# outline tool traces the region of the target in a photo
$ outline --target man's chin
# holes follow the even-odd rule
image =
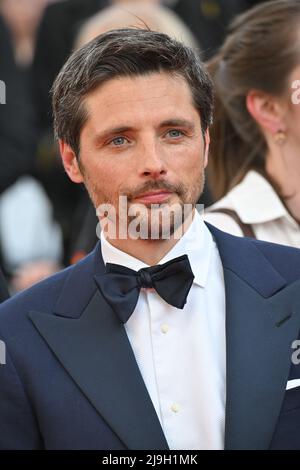
[[[128,220],[128,233],[130,238],[136,239],[138,238],[146,240],[164,240],[171,239],[178,230],[185,225],[185,222],[192,212],[193,207],[192,204],[185,204],[177,199],[177,203],[167,204],[159,204],[141,205],[140,209],[137,213],[129,215]],[[179,239],[182,234],[180,230],[180,234]]]

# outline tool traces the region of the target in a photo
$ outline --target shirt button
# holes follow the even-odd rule
[[[171,410],[175,413],[179,412],[180,410],[180,405],[178,403],[174,403],[171,407]]]
[[[165,334],[169,331],[169,325],[165,324],[164,323],[161,327],[161,332]]]

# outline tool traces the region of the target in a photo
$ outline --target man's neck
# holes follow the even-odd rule
[[[107,241],[113,246],[118,249],[141,261],[150,266],[156,265],[176,244],[190,226],[194,216],[194,210],[185,221],[184,224],[177,228],[177,229],[171,237],[166,239],[133,239],[129,237],[126,239],[121,239],[117,238],[113,239],[106,237]]]

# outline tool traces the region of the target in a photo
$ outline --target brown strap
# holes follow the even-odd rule
[[[215,213],[223,213],[231,217],[237,224],[241,229],[244,236],[247,237],[255,238],[256,240],[256,237],[251,225],[243,223],[237,213],[233,210],[225,208],[222,208],[218,209],[211,210],[208,212]]]

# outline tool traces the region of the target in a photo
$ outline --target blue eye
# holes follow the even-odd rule
[[[128,141],[127,140],[125,137],[118,136],[120,137],[117,137],[113,139],[112,139],[111,143],[115,145],[116,146],[121,146]]]
[[[167,134],[171,137],[175,137],[173,138],[180,137],[184,134],[183,133],[181,130],[175,129],[169,130]]]

